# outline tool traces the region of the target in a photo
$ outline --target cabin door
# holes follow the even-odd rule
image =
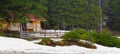
[[[45,23],[41,21],[40,23],[40,27],[43,29],[45,29]]]

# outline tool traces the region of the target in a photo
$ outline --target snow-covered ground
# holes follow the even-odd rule
[[[32,42],[26,40],[14,38],[0,37],[0,54],[120,54],[120,48],[112,47],[107,47],[96,44],[95,44],[97,47],[97,49],[90,49],[78,46],[72,45],[74,46],[58,46],[54,47],[46,46],[35,44]]]

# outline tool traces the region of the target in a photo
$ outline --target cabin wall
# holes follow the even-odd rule
[[[27,31],[25,32],[40,32],[38,31],[42,30],[40,22],[40,20],[36,20],[36,21],[31,22],[33,23],[26,23],[27,27]],[[18,31],[20,31],[20,28],[23,28],[21,27],[20,26],[20,23],[11,23],[9,27],[9,30]],[[6,27],[6,24],[3,26]],[[23,31],[22,29],[21,31]]]
[[[9,27],[9,23],[5,20],[3,20],[2,23],[2,28],[3,30],[7,30]]]
[[[2,29],[5,30],[8,28],[8,24],[7,23],[3,23]]]
[[[18,31],[20,31],[20,23],[10,23],[9,30]]]

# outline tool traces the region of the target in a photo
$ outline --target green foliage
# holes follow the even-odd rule
[[[53,41],[49,38],[43,38],[41,42],[37,44],[39,44],[51,46],[65,46],[76,45],[88,48],[92,49],[96,49],[97,47],[94,45],[90,43],[79,41],[72,41],[74,40],[70,41],[72,40],[67,40],[55,41],[56,42]]]
[[[13,34],[9,37],[18,38],[19,38],[19,35],[17,34]]]
[[[62,40],[74,41],[79,41],[80,39],[79,34],[74,31],[71,31],[69,32],[63,35],[65,36],[61,37],[64,39]]]
[[[46,43],[51,41],[51,39],[49,38],[43,38],[40,43],[40,44],[45,45],[46,45]]]
[[[88,30],[77,28],[79,29],[75,29],[75,30],[79,35],[80,39],[89,41],[94,42],[95,42],[94,38],[92,37],[91,36],[91,32],[86,31]]]
[[[55,41],[56,45],[63,46],[65,45],[65,41],[63,40],[59,41],[56,41],[56,43]]]
[[[80,39],[86,40],[84,39],[86,39],[88,35],[88,31],[87,31],[84,29],[75,29],[76,33],[78,33],[80,37]]]
[[[0,7],[3,7],[1,8],[0,8],[1,14],[0,12],[0,16],[2,16],[2,18],[7,18],[5,17],[9,18],[13,18],[19,20],[23,18],[25,18],[23,17],[27,15],[25,14],[31,14],[35,15],[36,18],[44,18],[48,17],[47,12],[48,9],[47,8],[48,1],[46,0],[30,0],[32,1],[26,0],[16,0],[18,1],[14,0],[8,0],[10,1],[6,0],[5,1],[1,1],[0,3]],[[5,4],[3,5],[1,6],[1,4]]]
[[[4,36],[6,35],[2,32],[0,32],[0,36]]]
[[[1,30],[0,33],[1,36],[9,37],[18,38],[20,37],[19,32],[20,31],[15,31],[7,30],[3,31],[5,30]]]
[[[94,43],[95,41],[93,37],[91,37],[91,34],[93,33],[86,31],[88,30],[82,29],[78,29],[80,28],[73,30],[72,30],[64,35],[63,38],[65,40],[74,40],[79,41],[81,39],[82,40],[86,40]]]
[[[0,29],[2,29],[2,22],[0,22]],[[0,19],[0,21],[1,21],[1,20]]]
[[[43,38],[40,43],[37,44],[48,45],[54,45],[54,42],[49,38]]]
[[[53,26],[55,27],[52,29],[57,30],[60,28],[58,26]]]
[[[29,20],[30,19],[25,16],[23,16],[19,21],[19,22],[24,23],[28,22]]]
[[[48,2],[49,6],[48,4],[49,9],[48,12],[49,12],[49,16],[48,21],[49,19],[49,24],[53,26],[50,27],[52,28],[57,25],[59,24],[60,28],[63,29],[69,29],[67,28],[73,29],[71,28],[81,27],[86,29],[91,28],[89,29],[94,29],[98,28],[99,24],[99,16],[102,15],[98,12],[100,12],[100,8],[96,5],[91,4],[93,3],[89,4],[88,0],[52,0]]]
[[[69,29],[81,27],[87,29],[97,29],[99,28],[100,20],[99,21],[100,17],[101,15],[103,19],[103,20],[107,20],[108,24],[108,26],[114,30],[120,30],[120,16],[119,18],[120,12],[119,14],[120,10],[118,9],[120,9],[119,5],[120,1],[118,0],[101,0],[102,11],[99,7],[99,0],[29,0],[31,1],[27,0],[1,0],[0,3],[0,16],[3,18],[13,18],[19,20],[23,18],[26,14],[32,14],[36,16],[38,18],[47,18],[47,21],[49,25],[48,27],[52,29],[57,25],[60,29],[66,29],[70,28]]]
[[[112,35],[111,32],[104,30],[101,32],[92,31],[90,32],[84,29],[77,29],[73,30],[65,34],[63,37],[64,40],[77,40],[77,41],[81,39],[81,40],[85,40],[89,41],[93,43],[95,43],[106,46],[113,47],[120,47],[120,39]]]
[[[109,16],[111,17],[110,18],[108,22],[108,26],[113,30],[118,31],[120,31],[120,16],[119,18],[120,13],[118,12],[120,12],[119,8],[120,10],[119,4],[120,6],[120,1],[118,0],[112,0],[111,3],[111,7],[110,11],[111,9],[110,14],[113,14]]]
[[[94,49],[98,48],[94,45],[90,43],[86,42],[79,42],[78,44],[79,46],[83,46],[87,48],[90,48]]]
[[[112,46],[113,45],[112,42],[112,37],[110,33],[108,32],[102,31],[104,32],[102,32],[99,34],[97,36],[97,33],[95,37],[96,43],[107,46]]]
[[[91,37],[93,37],[95,41],[95,43],[106,46],[113,47],[120,47],[120,39],[114,36],[112,36],[112,34],[110,32],[106,31],[102,31],[101,33],[93,32],[91,32]]]
[[[58,41],[57,40],[56,45],[63,46],[65,46],[76,45],[88,48],[94,49],[98,48],[96,46],[90,43],[79,41],[72,41],[60,40],[62,41]]]

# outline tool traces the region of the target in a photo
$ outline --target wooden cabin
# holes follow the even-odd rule
[[[32,15],[28,15],[29,21],[30,22],[22,23],[14,23],[12,22],[8,23],[4,20],[2,20],[3,22],[2,21],[3,25],[2,23],[2,29],[6,29],[14,31],[28,32],[38,32],[43,29],[41,27],[41,22],[43,22],[47,20],[44,18],[37,18]]]
[[[30,32],[40,32],[38,31],[42,30],[42,29],[41,25],[42,27],[41,22],[43,22],[47,20],[43,18],[39,18],[37,19],[31,19],[29,23],[25,24],[27,25],[26,28],[27,26],[27,31]]]

